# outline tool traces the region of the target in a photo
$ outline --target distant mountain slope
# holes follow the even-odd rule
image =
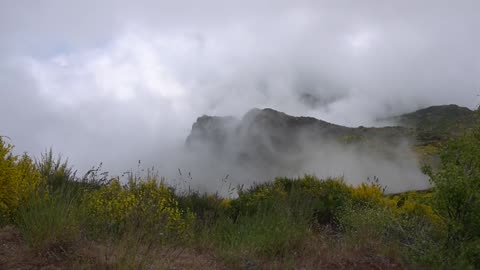
[[[279,166],[294,166],[295,158],[301,159],[306,157],[306,153],[319,150],[334,145],[351,145],[373,154],[381,154],[387,156],[393,156],[396,148],[402,143],[414,141],[414,129],[407,127],[396,127],[368,128],[364,127],[352,128],[330,123],[310,117],[295,117],[270,109],[252,109],[242,118],[205,116],[199,117],[193,126],[191,132],[186,141],[187,146],[193,150],[207,150],[225,158],[241,163],[253,163],[266,166],[275,164]]]
[[[443,141],[453,136],[457,136],[461,134],[466,130],[472,128],[477,122],[478,117],[476,112],[464,107],[452,104],[450,105],[433,106],[413,112],[401,115],[393,118],[399,125],[416,129],[417,139],[421,142],[426,144],[438,141]]]
[[[399,126],[381,127],[362,127],[354,128],[338,125],[310,117],[296,117],[271,109],[251,109],[241,120],[233,117],[201,116],[193,125],[192,130],[186,141],[187,146],[191,149],[206,149],[221,156],[227,156],[239,162],[255,162],[266,164],[278,163],[281,155],[302,156],[305,152],[317,150],[331,144],[355,147],[365,153],[388,158],[398,154],[398,148],[406,144],[411,146],[418,145],[415,150],[420,157],[426,159],[437,151],[435,147],[425,147],[462,133],[476,123],[476,113],[470,109],[453,105],[434,106],[391,118]]]
[[[401,138],[413,138],[414,132],[413,128],[409,127],[402,127],[398,126],[394,127],[369,128],[365,127],[352,128],[334,124],[311,117],[296,117],[271,109],[267,108],[265,109],[252,109],[241,119],[237,119],[233,117],[201,116],[197,120],[193,126],[190,134],[187,139],[187,144],[192,146],[197,143],[207,143],[220,146],[227,142],[228,137],[237,136],[246,136],[257,137],[261,135],[270,137],[272,144],[276,147],[282,148],[299,140],[334,140],[340,142],[347,143],[355,141],[381,139],[393,142]]]

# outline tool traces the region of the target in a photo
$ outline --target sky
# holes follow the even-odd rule
[[[127,1],[0,0],[0,134],[9,137],[19,151],[37,155],[49,147],[69,158],[76,168],[83,170],[102,162],[107,169],[116,172],[136,166],[138,160],[162,170],[171,170],[177,147],[183,143],[197,117],[204,115],[231,115],[239,117],[252,108],[272,108],[294,115],[305,115],[348,126],[373,125],[376,118],[412,111],[425,106],[452,103],[474,108],[479,104],[480,84],[480,2],[475,0],[333,1],[160,1],[147,0]]]

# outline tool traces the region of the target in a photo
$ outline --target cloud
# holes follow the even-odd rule
[[[107,168],[117,172],[135,164],[140,159],[165,169],[176,166],[172,160],[178,145],[182,144],[196,118],[204,114],[240,116],[253,107],[270,107],[295,115],[307,115],[346,125],[372,125],[376,117],[396,114],[435,104],[454,103],[475,108],[479,101],[476,97],[480,90],[480,38],[477,34],[480,20],[476,13],[480,7],[478,1],[403,1],[394,3],[381,1],[263,1],[246,1],[231,3],[223,1],[92,1],[49,1],[35,2],[18,0],[0,3],[0,119],[0,133],[10,136],[21,151],[38,152],[50,146],[68,156],[77,167],[84,169],[102,160]]]

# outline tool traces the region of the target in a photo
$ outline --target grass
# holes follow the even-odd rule
[[[27,167],[38,183],[35,189],[17,199],[10,196],[11,201],[23,203],[3,212],[12,215],[6,219],[20,231],[22,237],[39,256],[50,256],[70,261],[77,269],[139,269],[186,268],[276,269],[295,268],[315,269],[320,268],[376,268],[383,269],[428,268],[474,269],[479,262],[474,260],[480,252],[478,239],[461,240],[461,250],[454,253],[448,243],[453,223],[437,208],[438,189],[426,191],[386,195],[383,188],[375,181],[351,187],[341,179],[320,179],[308,175],[296,179],[278,178],[273,181],[235,189],[237,197],[225,198],[216,193],[212,194],[195,191],[177,192],[156,175],[149,172],[145,175],[129,173],[124,182],[100,172],[100,166],[79,178],[67,162],[55,157],[50,150],[32,165],[28,159],[18,162],[10,157],[8,167],[17,174],[4,183],[15,186],[15,181],[26,183],[19,173]],[[479,208],[471,208],[474,215]],[[466,231],[475,237],[474,232]]]
[[[80,238],[80,209],[78,200],[70,194],[53,194],[41,193],[32,198],[28,203],[20,208],[17,214],[15,222],[26,240],[36,249],[45,251],[54,248],[65,249],[72,243]]]
[[[279,209],[272,211],[260,211],[256,214],[251,216],[241,216],[235,222],[228,218],[222,218],[218,220],[211,231],[206,234],[214,239],[214,243],[223,254],[232,256],[246,252],[248,256],[258,255],[266,257],[283,257],[288,256],[288,253],[295,248],[296,244],[309,235],[308,225],[305,220],[299,220]]]
[[[356,244],[352,240],[354,235],[360,235],[380,241],[386,246],[396,242],[394,237],[382,238],[382,231],[391,228],[384,223],[377,222],[382,218],[370,219],[374,215],[382,212],[372,209],[368,212],[346,211],[356,203],[354,188],[347,185],[340,179],[320,180],[310,176],[297,179],[278,179],[273,182],[261,184],[241,191],[237,199],[227,199],[214,194],[201,194],[194,191],[180,195],[150,180],[136,178],[135,182],[122,186],[115,181],[94,187],[65,176],[64,181],[54,181],[55,185],[47,186],[41,190],[17,211],[15,223],[25,240],[40,254],[54,253],[61,257],[71,253],[77,241],[95,241],[108,247],[103,252],[105,259],[96,259],[97,266],[103,268],[126,269],[150,269],[169,263],[164,250],[210,250],[222,264],[229,268],[248,268],[289,266],[293,269],[301,261],[310,260],[299,255],[306,247],[312,249],[311,239],[321,239],[331,242],[334,247],[343,249],[342,242],[356,249],[371,250],[364,239],[357,239]],[[392,253],[382,253],[376,250],[373,254],[400,259],[400,255]],[[99,200],[103,204],[92,203],[92,200]],[[157,217],[156,213],[168,213]],[[325,229],[331,233],[325,234]],[[151,224],[146,227],[140,225]]]
[[[32,193],[26,202],[18,208],[14,216],[14,221],[24,238],[33,248],[41,253],[56,250],[64,252],[77,241],[81,238],[82,230],[82,224],[85,214],[82,201],[85,195],[88,190],[99,186],[100,182],[91,177],[92,173],[88,174],[81,179],[77,178],[72,168],[68,165],[68,161],[63,161],[60,156],[56,158],[51,150],[41,155],[40,159],[36,161],[36,168],[43,179],[45,184]]]

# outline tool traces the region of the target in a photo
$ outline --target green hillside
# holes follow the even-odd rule
[[[453,105],[445,105],[428,107],[414,112],[401,115],[393,118],[399,125],[416,129],[416,135],[419,142],[426,144],[444,141],[452,137],[457,137],[462,134],[467,130],[473,128],[478,121],[478,113],[467,108],[451,104]]]

